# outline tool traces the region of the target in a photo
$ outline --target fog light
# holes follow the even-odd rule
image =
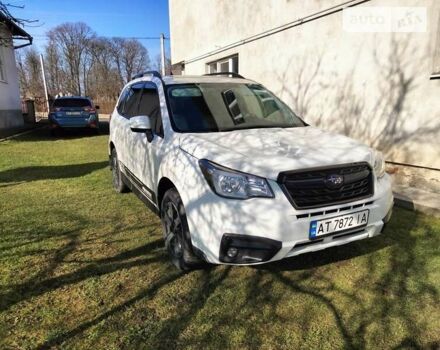
[[[238,252],[238,249],[234,247],[230,247],[227,251],[227,255],[229,258],[233,258],[237,256]]]
[[[280,250],[282,246],[281,242],[267,238],[252,236],[247,234],[245,235],[229,233],[224,233],[221,241],[219,255],[219,261],[221,262],[235,264],[252,264],[264,262],[270,260]]]

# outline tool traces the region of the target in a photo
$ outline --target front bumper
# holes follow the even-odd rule
[[[390,176],[386,175],[375,182],[374,195],[368,198],[343,204],[312,209],[298,210],[293,207],[281,189],[275,181],[268,180],[276,197],[272,199],[266,198],[254,198],[246,200],[233,200],[220,197],[213,193],[207,185],[206,181],[198,183],[200,192],[197,196],[202,196],[203,201],[197,205],[185,204],[193,246],[202,251],[206,260],[211,263],[234,264],[256,264],[279,260],[284,258],[348,243],[375,236],[381,233],[385,222],[388,221],[393,204]],[[309,229],[311,220],[318,220],[358,211],[369,209],[369,222],[365,227],[312,240],[309,239]],[[244,259],[230,258],[227,253],[230,246],[242,247]],[[238,243],[224,243],[234,241],[229,237],[234,237]]]

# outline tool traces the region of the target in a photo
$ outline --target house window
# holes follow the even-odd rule
[[[4,48],[0,47],[0,81],[2,82],[6,82],[6,74],[4,60],[3,53],[3,49]]]
[[[215,63],[210,63],[208,66],[208,73],[217,73],[217,62],[213,62]]]
[[[233,55],[207,64],[207,72],[210,73],[231,72],[235,73],[239,73],[238,70],[239,66],[238,65],[238,55]]]

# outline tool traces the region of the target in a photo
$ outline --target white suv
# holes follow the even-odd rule
[[[216,264],[260,264],[344,244],[378,235],[390,218],[393,202],[390,178],[385,172],[384,159],[380,153],[352,139],[307,125],[284,103],[261,85],[233,73],[223,73],[227,76],[162,76],[153,71],[138,76],[124,88],[111,118],[110,127],[109,151],[114,187],[119,192],[131,189],[155,212],[160,215],[163,225],[165,244],[173,262],[179,269],[189,269],[203,261]]]

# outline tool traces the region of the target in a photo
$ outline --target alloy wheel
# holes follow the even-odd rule
[[[165,229],[166,237],[166,246],[170,254],[175,258],[179,259],[182,257],[183,253],[182,237],[183,233],[182,220],[179,213],[177,208],[173,202],[169,201],[165,205],[163,216],[163,221]]]

